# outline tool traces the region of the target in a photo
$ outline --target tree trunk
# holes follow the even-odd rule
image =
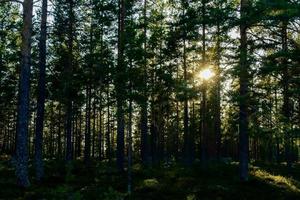
[[[86,123],[85,138],[84,155],[84,159],[86,164],[88,163],[90,159],[91,149],[91,88],[89,84],[89,82],[86,88],[86,108]]]
[[[107,111],[107,124],[106,141],[106,155],[109,161],[110,164],[112,159],[111,156],[112,149],[111,146],[111,138],[110,134],[111,136],[110,121],[110,97],[109,84],[108,82],[107,95],[107,106],[108,104]]]
[[[183,47],[183,67],[184,75],[183,73],[184,78],[184,82],[186,87],[184,93],[184,114],[183,118],[184,132],[184,163],[186,166],[190,166],[192,164],[191,157],[191,146],[189,124],[189,112],[188,108],[189,108],[188,104],[188,99],[186,90],[187,88],[187,75],[186,48],[186,36],[185,25],[187,24],[184,24]],[[183,10],[183,15],[185,15],[185,10]]]
[[[117,166],[120,171],[124,171],[124,115],[124,108],[123,108],[125,100],[125,96],[124,85],[125,85],[124,78],[125,65],[124,64],[124,57],[125,35],[125,0],[119,0],[119,20],[118,41],[118,58],[116,80],[116,86],[117,108]]]
[[[283,102],[282,109],[284,118],[285,128],[285,133],[284,138],[285,142],[285,159],[287,163],[287,166],[290,170],[292,162],[291,155],[291,140],[290,129],[291,131],[290,123],[291,111],[290,104],[289,83],[289,79],[290,79],[287,60],[285,57],[287,55],[284,55],[283,62],[282,61],[283,67],[283,75],[282,80],[283,78]],[[288,51],[288,43],[287,38],[288,40],[287,31],[287,22],[283,21],[285,22],[282,22],[282,28],[281,32],[282,36],[282,51],[285,53],[289,52]]]
[[[21,66],[19,82],[19,93],[18,110],[16,146],[16,160],[17,162],[16,167],[16,171],[17,181],[20,186],[24,187],[28,187],[30,184],[28,177],[28,151],[27,147],[28,143],[28,133],[29,111],[29,99],[30,97],[29,92],[30,88],[31,54],[31,47],[32,25],[33,0],[24,0],[23,5],[23,25],[22,34],[21,57]]]
[[[215,116],[215,125],[216,145],[216,151],[217,159],[220,160],[221,154],[221,70],[220,66],[221,56],[221,42],[220,23],[218,20],[217,25],[217,35],[216,58],[216,97]]]
[[[42,145],[43,143],[43,134],[44,118],[45,102],[46,70],[46,50],[47,28],[47,0],[43,0],[42,3],[42,9],[41,28],[39,46],[39,74],[38,91],[37,108],[36,129],[35,148],[35,163],[36,177],[38,181],[40,181],[42,177],[43,179],[44,174]]]
[[[142,162],[144,165],[148,165],[149,163],[150,158],[149,157],[148,130],[148,97],[147,82],[148,78],[147,71],[147,0],[144,0],[144,9],[143,13],[144,17],[144,63],[144,80],[143,97],[143,101],[141,104],[141,154]]]
[[[73,49],[74,35],[73,35],[75,19],[74,6],[74,2],[73,0],[69,0],[68,2],[69,4],[68,10],[69,17],[68,32],[68,62],[65,70],[66,72],[66,86],[65,88],[66,98],[66,141],[67,139],[66,146],[66,160],[68,161],[72,160],[72,117],[73,113],[72,104],[72,87],[73,67]]]
[[[248,70],[249,66],[247,59],[247,26],[245,20],[245,16],[246,18],[248,12],[249,0],[241,0],[241,17],[242,21],[240,27],[240,52],[239,75],[239,83],[240,87],[239,92],[240,97],[239,104],[239,155],[240,163],[239,161],[240,173],[240,181],[248,181],[248,174],[249,146],[248,123],[248,106],[249,90],[248,86],[249,82],[249,74]]]

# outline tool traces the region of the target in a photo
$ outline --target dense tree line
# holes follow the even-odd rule
[[[296,0],[243,0],[239,1],[217,0],[165,0],[149,1],[121,0],[115,1],[79,0],[44,0],[37,2],[26,0],[21,2],[0,0],[0,146],[2,154],[10,154],[15,161],[18,183],[25,187],[29,186],[28,162],[31,158],[35,160],[36,180],[42,180],[44,174],[43,159],[65,159],[68,166],[72,160],[83,158],[88,167],[93,159],[106,162],[120,171],[128,170],[129,181],[132,162],[142,163],[144,167],[178,163],[188,167],[199,161],[205,167],[208,162],[216,161],[235,160],[240,162],[240,179],[246,182],[248,178],[249,161],[286,162],[289,169],[298,158],[300,107],[299,75],[300,71],[300,3]]]

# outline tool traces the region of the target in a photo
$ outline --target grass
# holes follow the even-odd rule
[[[44,181],[40,184],[31,179],[32,186],[26,190],[22,189],[15,185],[15,180],[14,171],[7,159],[0,161],[0,199],[26,199],[30,200],[39,199],[51,199],[78,200],[85,199],[114,200],[131,199],[154,200],[199,200],[210,200],[214,199],[218,200],[277,199],[300,199],[300,166],[296,165],[291,172],[288,172],[284,166],[276,165],[256,164],[250,167],[250,174],[249,181],[245,183],[241,183],[238,178],[238,168],[237,164],[210,164],[204,168],[199,165],[196,165],[188,169],[178,166],[144,169],[138,164],[133,166],[133,193],[129,196],[126,192],[127,184],[127,173],[119,173],[113,168],[109,167],[108,163],[93,162],[90,167],[86,167],[82,161],[74,161],[70,167],[64,167],[64,162],[52,161],[47,161],[45,165],[46,176]],[[30,168],[31,176],[34,169]]]

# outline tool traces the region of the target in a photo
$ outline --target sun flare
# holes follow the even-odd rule
[[[203,70],[199,73],[199,78],[206,80],[208,80],[212,78],[215,74],[211,69],[208,68]]]

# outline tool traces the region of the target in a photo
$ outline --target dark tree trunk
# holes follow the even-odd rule
[[[62,156],[62,148],[61,133],[61,123],[62,119],[61,121],[62,116],[61,111],[61,107],[59,107],[58,122],[57,138],[57,146],[58,144],[57,156],[60,160]]]
[[[87,101],[86,102],[87,107],[86,108],[86,125],[85,138],[84,155],[84,159],[86,163],[88,163],[90,159],[91,149],[91,89],[89,84],[88,83],[86,90],[86,97]]]
[[[35,163],[36,177],[39,182],[43,177],[44,175],[43,158],[43,153],[42,149],[43,139],[44,115],[45,106],[45,102],[46,70],[46,50],[47,28],[47,0],[43,0],[42,3],[42,9],[41,28],[39,46],[39,73],[38,92],[37,107],[36,128],[35,132],[36,130],[35,136],[36,134],[35,143]],[[52,139],[50,142],[52,143]]]
[[[249,84],[249,74],[248,70],[249,66],[247,59],[247,27],[245,19],[247,15],[249,7],[249,0],[241,0],[241,17],[242,21],[240,27],[240,52],[239,75],[239,83],[240,87],[239,92],[240,97],[239,104],[239,153],[240,181],[248,181],[248,173],[249,151],[249,146],[248,123],[248,112]]]
[[[202,116],[201,123],[202,136],[201,141],[201,158],[202,164],[206,165],[208,158],[208,139],[207,114],[207,88],[206,84],[203,85],[202,94],[201,111],[201,118]]]
[[[144,67],[144,80],[143,97],[143,101],[141,104],[141,153],[142,163],[145,165],[149,165],[149,159],[150,161],[149,154],[148,134],[148,97],[147,82],[148,78],[147,73],[147,0],[144,0],[144,8],[143,12],[144,22]]]
[[[107,95],[107,102],[108,100],[107,105],[108,103],[107,112],[107,124],[106,141],[106,155],[109,161],[110,164],[112,159],[111,156],[112,149],[111,146],[111,139],[110,135],[111,137],[110,121],[110,97],[109,84],[108,82]]]
[[[128,133],[127,137],[128,145],[128,171],[127,177],[128,175],[128,181],[127,186],[128,186],[127,190],[130,195],[132,191],[132,115],[133,109],[132,88],[132,82],[130,79],[129,88],[129,104],[128,129],[127,133]],[[132,67],[132,62],[131,60],[130,67],[131,69]]]
[[[125,35],[125,0],[119,0],[119,20],[118,41],[118,62],[117,66],[116,85],[117,108],[117,166],[120,171],[124,171],[124,115],[124,108],[123,108],[125,101],[125,97],[124,84],[125,86],[124,77],[124,71],[125,67],[124,62],[124,57]]]
[[[92,158],[96,157],[95,156],[95,148],[96,148],[95,144],[96,140],[95,141],[96,135],[96,107],[95,98],[94,96],[93,107],[93,127],[92,142]]]
[[[29,99],[30,97],[29,92],[30,88],[31,54],[31,47],[32,25],[33,0],[24,0],[23,5],[23,25],[22,34],[21,57],[21,66],[19,82],[19,91],[18,112],[16,136],[16,171],[17,181],[20,186],[24,187],[28,187],[30,184],[28,177],[28,133],[29,111]]]
[[[207,101],[206,103],[207,96],[206,98],[207,88],[206,83],[203,83],[202,93],[201,114],[201,136],[200,134],[201,142],[201,161],[203,165],[207,165],[206,164],[208,157],[208,138],[207,115]],[[202,67],[204,68],[206,64],[206,20],[205,22],[206,16],[206,0],[202,0],[202,48]]]
[[[290,170],[292,164],[291,145],[291,138],[290,131],[291,129],[290,124],[291,112],[289,88],[289,79],[290,79],[287,60],[285,57],[287,55],[284,55],[283,62],[282,61],[283,69],[283,74],[282,78],[283,82],[283,102],[282,109],[284,118],[285,128],[284,142],[285,144],[285,158],[287,165],[287,166]],[[282,51],[285,53],[289,52],[288,51],[288,43],[287,22],[282,22],[282,28],[281,32],[282,42]]]
[[[65,89],[66,95],[66,143],[66,160],[68,161],[72,160],[73,156],[72,155],[72,117],[73,113],[72,102],[72,81],[73,71],[73,52],[74,32],[75,15],[74,10],[74,2],[73,0],[69,0],[68,3],[68,12],[69,16],[68,29],[68,62],[65,70],[66,72],[66,85]]]
[[[191,147],[189,123],[189,106],[187,94],[186,90],[187,88],[187,75],[186,48],[186,25],[184,22],[183,27],[184,31],[183,36],[183,50],[182,54],[183,64],[183,75],[185,87],[186,87],[184,91],[184,114],[183,118],[184,132],[184,145],[183,149],[184,155],[183,159],[186,166],[190,166],[192,164],[191,153]],[[184,7],[183,9],[183,16],[185,17],[186,14],[185,9]]]
[[[216,96],[215,115],[215,125],[216,145],[216,151],[217,159],[220,160],[221,154],[221,70],[220,66],[221,56],[221,36],[220,23],[218,20],[217,25],[217,33],[216,56]]]

